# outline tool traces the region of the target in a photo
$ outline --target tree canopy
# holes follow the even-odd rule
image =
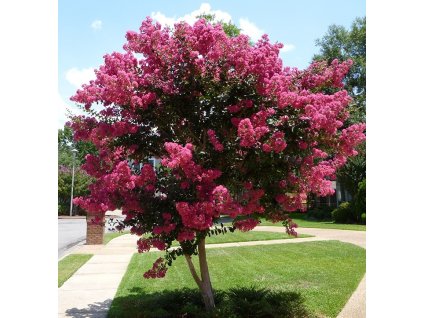
[[[216,225],[222,215],[228,215],[234,220],[229,230],[251,231],[263,218],[285,224],[288,233],[295,235],[295,225],[286,213],[302,209],[308,193],[323,195],[332,194],[331,182],[338,168],[345,164],[348,157],[356,154],[356,146],[364,140],[364,124],[344,125],[349,116],[348,105],[352,100],[343,88],[343,80],[351,65],[351,61],[314,62],[305,70],[282,68],[279,51],[283,44],[271,44],[266,34],[252,46],[247,35],[228,36],[222,26],[200,19],[192,26],[183,22],[175,24],[174,28],[164,28],[147,17],[138,32],[130,31],[126,33],[125,53],[105,54],[103,65],[96,71],[96,78],[76,92],[72,99],[87,110],[87,116],[74,116],[69,124],[74,131],[75,141],[91,141],[99,153],[87,156],[83,168],[97,180],[90,186],[90,196],[75,198],[75,203],[100,218],[106,211],[121,208],[126,217],[123,225],[130,225],[132,233],[140,235],[138,250],[142,253],[155,247],[166,252],[144,276],[148,278],[163,277],[175,258],[183,254],[208,309],[214,306],[205,252],[205,237],[224,233],[229,229]],[[197,253],[200,261],[200,276],[196,271],[191,259]],[[160,158],[161,165],[155,168],[147,163],[150,157]],[[91,108],[95,102],[104,107],[97,112]],[[175,240],[181,244],[177,249],[170,248]],[[142,163],[140,172],[132,167]]]

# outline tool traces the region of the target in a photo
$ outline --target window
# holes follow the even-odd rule
[[[153,166],[154,170],[155,170],[155,159],[154,158],[150,158],[149,160],[148,158],[148,163]]]

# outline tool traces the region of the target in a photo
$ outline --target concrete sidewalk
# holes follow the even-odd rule
[[[106,245],[81,245],[72,252],[94,254],[92,258],[85,264],[67,281],[59,289],[59,317],[86,317],[101,318],[106,317],[112,301],[133,254],[137,252],[136,246],[137,236],[127,234],[115,238]],[[288,244],[313,241],[336,240],[352,243],[365,248],[365,232],[355,231],[301,228],[297,231],[302,234],[314,235],[315,237],[292,239],[287,239],[230,243],[205,245],[207,249],[211,248],[245,246],[280,244]],[[360,283],[359,287],[337,318],[365,318],[365,284]],[[285,232],[284,228],[272,226],[260,226],[254,231]]]

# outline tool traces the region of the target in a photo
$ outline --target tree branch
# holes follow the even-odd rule
[[[197,273],[193,263],[192,260],[191,256],[187,254],[184,254],[186,260],[192,276],[200,289],[202,289],[202,282]]]

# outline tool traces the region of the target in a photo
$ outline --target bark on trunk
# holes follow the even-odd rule
[[[201,289],[203,298],[205,305],[207,311],[213,310],[215,307],[214,298],[208,267],[206,255],[205,242],[205,238],[202,238],[199,242],[198,248],[199,254],[199,258],[200,270],[202,281],[202,287]]]
[[[201,280],[196,271],[190,255],[185,255],[186,260],[191,273],[200,290],[205,305],[206,311],[212,311],[215,307],[214,298],[208,267],[206,256],[205,244],[205,240],[204,238],[199,241],[198,249],[199,253],[199,259]]]

